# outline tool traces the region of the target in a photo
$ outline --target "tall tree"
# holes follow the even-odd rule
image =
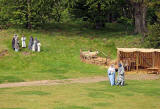
[[[147,8],[149,1],[150,0],[131,0],[131,2],[134,8],[134,14],[135,24],[135,28],[134,32],[137,33],[145,35],[146,31],[147,33],[146,17]]]

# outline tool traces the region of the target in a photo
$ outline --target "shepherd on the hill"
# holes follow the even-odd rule
[[[119,85],[124,86],[124,73],[125,73],[123,65],[120,63],[119,62],[118,74],[117,81],[116,85]]]
[[[114,64],[113,64],[109,67],[108,71],[108,75],[111,86],[115,85],[115,71]]]
[[[21,39],[22,43],[22,48],[26,48],[26,42],[25,44],[26,37],[23,35]]]

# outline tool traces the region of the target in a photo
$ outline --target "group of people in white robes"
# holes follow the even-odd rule
[[[123,66],[120,62],[118,65],[118,69],[117,82],[115,82],[116,68],[115,70],[114,64],[111,65],[108,70],[108,76],[111,86],[116,85],[124,86],[124,84],[125,80],[123,79],[125,79],[124,76],[125,71]]]
[[[41,51],[40,47],[41,49],[41,44],[39,40],[38,41],[36,37],[35,39],[35,41],[31,35],[28,47],[28,49],[34,51],[35,53],[35,51],[39,52]],[[15,34],[13,37],[12,42],[12,47],[14,51],[18,52],[20,48],[19,40],[18,39],[18,35]],[[21,41],[22,45],[21,43],[22,48],[26,48],[27,47],[26,44],[26,37],[24,35],[21,37]]]

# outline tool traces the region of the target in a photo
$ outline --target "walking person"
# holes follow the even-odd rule
[[[113,63],[109,68],[108,71],[108,76],[111,86],[115,85],[115,68]]]
[[[124,86],[124,84],[125,80],[123,79],[125,79],[124,76],[125,73],[123,65],[120,63],[119,62],[118,69],[118,74],[117,81],[116,85]]]

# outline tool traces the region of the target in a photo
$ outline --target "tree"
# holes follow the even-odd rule
[[[54,7],[52,13],[52,15],[54,19],[56,22],[60,22],[61,18],[62,18],[62,14],[66,8],[65,5],[66,4],[65,0],[54,0],[55,2]]]
[[[111,4],[114,4],[115,0],[75,0],[71,2],[70,0],[69,0],[71,3],[72,4],[68,6],[70,6],[69,9],[70,14],[74,16],[72,17],[79,18],[80,18],[86,21],[88,21],[92,23],[93,23],[96,28],[101,28],[105,26],[105,24],[107,17],[110,12],[111,15],[112,11],[112,8],[115,6]]]
[[[150,26],[149,31],[149,35],[145,41],[148,48],[149,47],[156,48],[160,48],[160,1],[154,1],[149,4],[149,5],[152,9],[153,7],[155,11],[154,12],[157,17],[153,25]]]
[[[149,2],[149,0],[130,0],[131,3],[134,8],[134,16],[135,24],[135,28],[134,32],[137,34],[138,33],[139,34],[143,34],[145,37],[145,34],[147,31],[146,18],[147,6]]]
[[[56,18],[57,21],[59,21],[61,16],[61,11],[59,10],[63,10],[58,7],[60,7],[63,0],[0,0],[0,20],[7,20],[8,23],[10,23],[14,25],[20,25],[29,29],[37,27],[46,23],[50,22],[50,19],[52,19]],[[55,15],[54,13],[53,15],[55,9],[56,11]]]

